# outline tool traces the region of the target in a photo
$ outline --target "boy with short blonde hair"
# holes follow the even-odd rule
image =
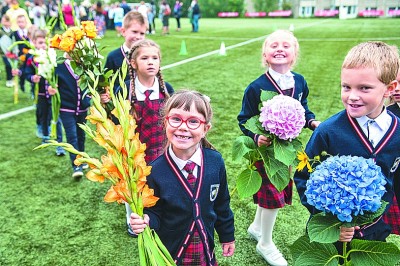
[[[131,11],[124,16],[123,23],[121,30],[121,33],[125,40],[123,44],[118,48],[114,50],[109,53],[106,59],[105,68],[113,70],[114,73],[120,69],[125,58],[127,54],[130,50],[134,42],[145,39],[145,36],[147,28],[146,20],[144,18],[139,12]],[[114,83],[114,88],[116,88],[120,85],[117,78],[115,85]],[[129,75],[126,75],[125,81],[129,79]]]
[[[399,67],[399,53],[384,42],[372,41],[359,44],[351,49],[343,61],[341,76],[341,98],[345,109],[324,121],[314,132],[307,145],[306,152],[309,158],[319,155],[324,151],[332,155],[344,156],[345,155],[373,158],[380,167],[387,180],[386,188],[387,192],[383,195],[382,199],[389,203],[386,212],[393,201],[394,195],[399,199],[399,188],[394,186],[394,181],[400,179],[400,170],[399,166],[400,156],[398,149],[400,145],[400,120],[385,108],[384,101],[393,92],[397,85],[396,77]],[[379,217],[373,223],[347,228],[342,227],[338,244],[342,242],[350,242],[353,238],[369,240],[385,241],[393,229]],[[311,215],[315,214],[319,211],[307,203],[307,199],[305,195],[306,183],[311,174],[305,168],[302,172],[296,172],[294,178],[302,204],[309,210]]]

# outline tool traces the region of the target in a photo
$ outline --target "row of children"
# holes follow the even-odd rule
[[[139,235],[147,225],[155,229],[178,265],[217,265],[214,250],[214,229],[218,233],[224,256],[232,256],[235,250],[234,221],[227,184],[226,171],[222,157],[205,138],[211,126],[212,113],[209,98],[197,92],[183,90],[173,94],[173,89],[163,79],[160,71],[161,49],[152,41],[144,40],[146,29],[144,18],[133,12],[134,18],[124,20],[123,29],[124,45],[108,54],[106,67],[118,69],[125,57],[129,63],[129,76],[125,82],[129,90],[128,96],[132,104],[142,141],[146,143],[148,150],[146,160],[152,167],[152,172],[148,177],[148,183],[160,199],[155,206],[145,210],[145,217],[140,217],[127,209],[128,230]],[[342,100],[346,110],[320,124],[307,106],[308,87],[303,75],[290,71],[297,59],[299,47],[297,40],[291,32],[278,30],[267,37],[263,45],[262,59],[267,68],[266,72],[248,86],[244,94],[241,111],[238,117],[239,124],[244,134],[252,137],[257,145],[271,145],[270,139],[246,130],[242,125],[249,119],[259,113],[260,89],[287,95],[299,99],[306,111],[307,127],[315,130],[305,151],[311,156],[319,154],[324,150],[331,154],[362,156],[366,158],[376,158],[377,164],[381,166],[388,181],[386,187],[389,203],[396,203],[393,193],[399,198],[398,183],[400,171],[397,167],[400,155],[394,147],[399,146],[400,138],[398,124],[399,120],[384,105],[384,100],[395,90],[395,100],[400,99],[396,78],[399,67],[398,51],[381,42],[369,42],[358,45],[349,52],[342,67]],[[263,185],[254,198],[258,206],[256,216],[248,231],[258,242],[256,249],[270,265],[287,265],[286,259],[272,241],[272,233],[278,211],[292,200],[292,182],[282,193],[273,188],[261,164],[257,167],[263,177]],[[381,219],[378,226],[371,225],[372,234],[354,234],[359,228],[343,229],[340,241],[350,241],[353,237],[380,240],[384,241],[390,231],[382,232]],[[295,173],[295,181],[303,204],[307,205],[304,196],[305,181],[309,178],[309,173],[305,171]],[[366,136],[363,121],[370,118],[378,121],[374,145]],[[66,74],[73,75],[68,80],[78,81],[65,64]],[[105,93],[101,101],[106,102],[111,98]],[[395,104],[389,109],[399,107]],[[86,113],[82,112],[83,121]],[[65,119],[60,114],[63,124]],[[337,145],[344,142],[348,145]],[[316,212],[310,208],[311,214]]]
[[[229,206],[230,199],[227,187],[225,166],[221,156],[205,138],[211,126],[212,111],[208,97],[192,91],[178,91],[170,97],[159,92],[157,97],[167,99],[163,108],[159,105],[164,101],[149,99],[155,103],[146,105],[146,92],[158,86],[160,78],[156,79],[154,73],[159,73],[159,49],[144,40],[134,45],[129,55],[131,78],[128,82],[131,100],[137,100],[135,104],[137,119],[148,120],[157,131],[162,119],[166,136],[161,137],[151,132],[146,144],[160,147],[149,161],[153,171],[148,177],[148,183],[160,199],[154,207],[146,209],[143,217],[131,212],[128,223],[135,234],[140,234],[147,225],[155,229],[178,265],[217,265],[214,251],[214,229],[218,234],[224,257],[233,255],[235,246],[233,213]],[[296,61],[299,49],[298,41],[290,31],[278,30],[267,37],[263,45],[262,59],[268,70],[246,88],[239,117],[239,125],[245,135],[250,136],[257,145],[271,145],[271,139],[251,132],[243,126],[246,121],[259,113],[260,93],[265,90],[291,96],[300,101],[306,112],[306,127],[315,130],[306,148],[307,155],[319,155],[323,151],[333,154],[361,156],[367,158],[374,158],[383,171],[387,181],[385,198],[392,207],[398,205],[400,172],[398,165],[400,154],[394,147],[400,144],[399,119],[390,110],[399,113],[398,102],[386,109],[384,100],[391,95],[395,101],[400,102],[400,89],[398,85],[399,57],[397,50],[383,42],[370,42],[359,44],[349,51],[342,66],[342,101],[346,109],[321,123],[309,109],[307,104],[308,86],[303,76],[291,71]],[[293,181],[280,193],[270,182],[261,163],[256,166],[263,178],[262,186],[253,199],[258,206],[255,218],[248,230],[250,236],[258,241],[256,251],[271,265],[287,265],[287,261],[273,242],[272,233],[279,209],[292,202]],[[379,219],[365,227],[341,228],[340,242],[349,242],[354,238],[384,241],[391,232],[397,233],[398,219],[388,220]],[[309,208],[311,214],[316,214],[315,210],[308,205],[304,195],[305,184],[311,174],[306,170],[295,174],[295,182],[303,204]],[[153,120],[140,116],[144,108],[150,109],[155,107],[158,117]],[[376,120],[376,129],[367,136],[364,122],[369,119]],[[168,143],[165,147],[160,140],[164,137]]]

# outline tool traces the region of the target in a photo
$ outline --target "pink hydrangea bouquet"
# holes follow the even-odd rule
[[[302,143],[297,138],[300,134],[305,124],[305,111],[300,102],[291,97],[267,91],[262,91],[260,98],[261,102],[260,107],[260,114],[249,119],[244,126],[253,133],[266,136],[271,139],[271,145],[258,147],[252,138],[245,136],[239,136],[235,141],[233,147],[233,154],[234,160],[238,161],[245,157],[246,161],[246,169],[241,172],[237,179],[237,189],[239,194],[242,198],[252,195],[258,191],[262,183],[262,179],[255,167],[256,162],[262,160],[267,174],[272,184],[276,187],[278,191],[282,191],[288,184],[293,174],[288,170],[297,165],[297,152],[302,151]]]

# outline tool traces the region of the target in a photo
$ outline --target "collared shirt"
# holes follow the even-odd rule
[[[18,29],[18,34],[22,37],[27,38],[27,30],[26,29],[22,30],[23,29]]]
[[[194,162],[196,165],[196,166],[193,171],[193,175],[197,177],[199,166],[201,167],[202,159],[202,155],[200,147],[200,145],[198,145],[198,147],[195,152],[191,157],[189,160],[183,160],[177,157],[174,153],[172,148],[172,144],[168,147],[171,157],[183,174],[187,179],[188,174],[189,173],[182,169],[184,168],[188,161]]]
[[[122,46],[122,48],[126,55],[127,54],[130,52],[130,48],[126,46],[125,42]]]
[[[285,90],[294,88],[295,82],[294,83],[293,72],[292,74],[289,70],[287,73],[283,74],[280,73],[275,71],[271,68],[269,68],[268,71],[272,77],[278,84],[282,90]]]
[[[387,109],[385,107],[384,109],[380,115],[376,118],[375,119],[371,119],[366,116],[361,117],[356,119],[366,136],[370,135],[369,136],[369,139],[374,147],[378,144],[388,130],[392,122],[392,117],[387,113]],[[368,124],[369,120],[374,120],[375,122],[370,124],[368,129]]]
[[[159,98],[159,82],[157,78],[154,79],[154,82],[152,87],[147,87],[140,83],[140,82],[137,76],[135,79],[135,91],[136,97],[138,101],[144,101],[145,99],[145,94],[144,94],[146,90],[153,90],[149,97],[150,100],[158,100]]]

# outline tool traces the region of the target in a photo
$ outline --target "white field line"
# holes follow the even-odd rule
[[[35,108],[35,106],[29,106],[27,107],[26,107],[16,110],[3,114],[0,114],[0,120],[2,120],[10,117],[15,116],[22,113],[36,109]]]
[[[197,60],[213,55],[219,53],[219,49],[207,53],[190,58],[183,60],[161,67],[161,70],[163,70],[171,68],[178,66]],[[15,116],[22,113],[36,109],[34,108],[36,107],[31,106],[23,108],[3,114],[0,115],[0,120]],[[228,46],[224,49],[228,50],[236,48],[255,42],[264,40],[268,35],[264,35],[259,37],[242,42],[234,45]],[[306,28],[321,24],[330,21],[330,19],[325,19],[327,20],[321,20],[317,22],[297,27],[295,27],[295,32],[297,28],[298,29]]]

